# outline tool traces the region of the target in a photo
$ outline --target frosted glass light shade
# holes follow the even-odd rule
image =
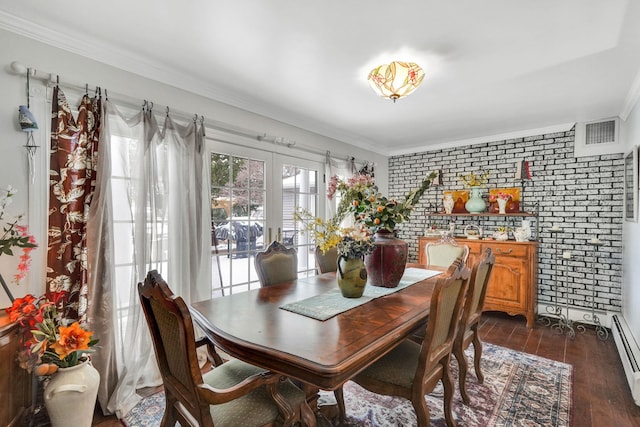
[[[391,99],[395,102],[398,99],[407,96],[417,89],[424,77],[424,72],[420,66],[412,62],[406,62],[394,61],[389,64],[384,64],[375,68],[369,73],[368,80],[370,85],[375,92],[382,97]]]

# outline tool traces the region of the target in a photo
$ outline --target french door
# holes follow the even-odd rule
[[[295,247],[298,251],[298,276],[315,275],[315,260],[313,256],[313,245],[308,235],[298,233],[298,225],[293,220],[293,212],[298,205],[317,215],[324,211],[324,196],[323,163],[319,160],[303,159],[209,139],[207,148],[210,168],[212,297],[241,292],[260,287],[254,264],[255,253],[269,246],[270,241],[277,240],[289,247]]]

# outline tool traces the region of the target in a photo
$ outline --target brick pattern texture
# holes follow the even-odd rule
[[[391,196],[399,198],[418,185],[422,178],[431,170],[442,170],[442,185],[428,190],[412,214],[410,220],[401,225],[398,235],[410,244],[409,262],[417,262],[417,239],[428,227],[447,228],[450,221],[455,219],[457,236],[461,236],[465,226],[471,223],[481,226],[486,236],[502,225],[514,228],[519,226],[521,218],[511,217],[430,217],[428,212],[443,212],[442,195],[443,190],[459,190],[464,189],[457,176],[468,172],[491,171],[487,188],[521,187],[523,210],[538,212],[538,218],[531,218],[534,235],[531,239],[539,241],[538,258],[538,303],[558,304],[589,310],[594,306],[597,311],[621,312],[623,193],[623,154],[616,154],[574,158],[574,130],[564,132],[497,141],[391,157],[389,161],[389,187]],[[528,160],[532,177],[524,186],[514,178],[518,160]],[[587,242],[595,236],[604,244],[596,248]],[[555,225],[561,227],[561,232],[551,233],[546,230]],[[562,257],[566,251],[572,252],[569,259]],[[488,189],[483,189],[483,196],[487,201]]]

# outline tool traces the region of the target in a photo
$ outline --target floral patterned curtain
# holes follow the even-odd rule
[[[101,125],[101,99],[97,96],[91,99],[86,93],[82,98],[77,119],[73,115],[62,89],[55,87],[53,93],[51,150],[49,180],[50,186],[47,273],[47,292],[54,294],[62,294],[66,297],[65,317],[86,321],[87,291],[87,264],[86,221],[94,189],[99,136]]]

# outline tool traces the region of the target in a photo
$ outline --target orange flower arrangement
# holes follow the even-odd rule
[[[11,307],[6,309],[11,321],[19,324],[25,335],[24,348],[20,351],[18,356],[21,366],[30,372],[35,369],[36,374],[47,375],[56,372],[58,368],[63,368],[75,366],[87,359],[87,355],[95,351],[92,347],[99,341],[92,339],[92,332],[88,331],[75,320],[63,318],[59,313],[58,308],[64,306],[64,293],[53,294],[52,301],[45,296],[37,298],[29,294],[22,298],[16,298]]]

